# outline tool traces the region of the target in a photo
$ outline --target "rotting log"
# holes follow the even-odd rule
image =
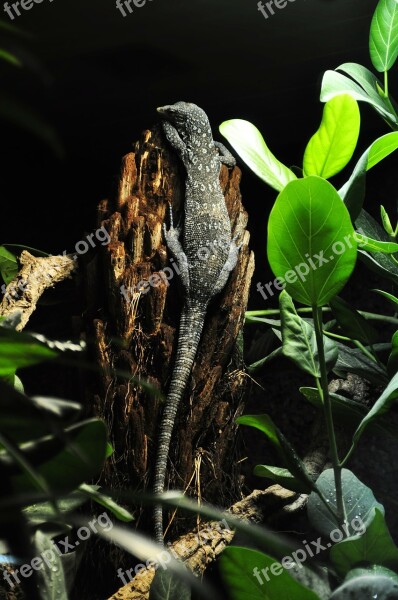
[[[162,223],[168,223],[168,206],[172,205],[175,222],[183,218],[184,172],[178,160],[168,146],[158,128],[145,132],[133,151],[123,158],[118,189],[114,199],[100,202],[98,213],[98,227],[106,226],[111,241],[92,259],[85,262],[82,271],[86,303],[85,330],[90,351],[100,370],[101,376],[92,376],[86,394],[88,407],[108,423],[114,454],[107,462],[101,482],[106,488],[136,490],[151,489],[152,477],[162,404],[162,399],[139,385],[137,379],[147,382],[156,390],[166,393],[173,367],[182,301],[180,285],[170,262],[162,231]],[[254,258],[248,247],[247,215],[241,203],[239,167],[229,171],[223,164],[219,175],[234,233],[242,244],[237,265],[224,290],[210,305],[192,376],[178,414],[170,452],[167,488],[182,490],[205,501],[227,506],[239,499],[241,481],[237,461],[235,420],[242,412],[247,380],[237,342],[242,329],[250,283],[254,267]],[[140,528],[152,534],[151,509],[141,509],[137,523]],[[180,517],[172,525],[171,536],[185,529]],[[115,378],[113,368],[129,373],[134,379]]]

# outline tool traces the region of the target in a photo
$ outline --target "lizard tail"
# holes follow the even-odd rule
[[[171,437],[179,404],[184,394],[187,383],[190,376],[193,364],[199,343],[204,323],[206,311],[206,306],[191,303],[185,305],[181,315],[177,352],[173,373],[161,421],[154,478],[154,492],[158,494],[164,491],[167,463]],[[163,544],[163,514],[161,505],[156,505],[154,511],[154,520],[155,538],[158,543]]]

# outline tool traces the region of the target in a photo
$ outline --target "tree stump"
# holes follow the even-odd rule
[[[110,243],[83,265],[83,282],[86,305],[85,330],[90,351],[100,370],[101,376],[93,375],[86,386],[87,402],[91,412],[107,420],[114,452],[106,464],[101,483],[108,488],[136,490],[151,489],[162,403],[163,399],[138,383],[139,379],[165,395],[173,368],[182,302],[180,283],[170,262],[162,231],[162,223],[169,223],[168,206],[172,205],[175,223],[183,216],[184,186],[185,176],[182,165],[168,146],[160,128],[144,132],[133,152],[124,156],[116,197],[111,201],[101,201],[98,211],[98,227],[104,226],[110,234]],[[242,413],[247,381],[237,341],[241,333],[254,264],[253,254],[248,249],[247,215],[242,206],[239,185],[241,173],[237,167],[230,171],[223,165],[219,174],[234,234],[242,244],[237,265],[223,292],[213,300],[210,306],[191,378],[179,411],[170,449],[167,487],[182,490],[205,501],[228,507],[240,497],[240,479],[237,460],[235,419]],[[136,512],[138,526],[152,535],[151,507]],[[180,517],[171,530],[173,535],[187,528]],[[131,380],[115,377],[114,368],[131,374]]]

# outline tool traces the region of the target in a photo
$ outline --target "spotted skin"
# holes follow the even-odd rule
[[[208,304],[215,295],[222,291],[237,261],[239,248],[231,238],[231,225],[219,179],[221,162],[232,168],[235,164],[235,159],[223,145],[214,141],[208,117],[202,109],[192,103],[179,102],[156,109],[163,119],[162,126],[166,138],[183,163],[186,174],[183,230],[173,226],[172,215],[169,230],[164,226],[165,239],[169,250],[178,264],[184,292],[184,303],[181,315],[176,358],[170,386],[161,421],[154,478],[154,493],[163,493],[171,437],[179,404],[184,394],[190,375],[202,332]],[[159,543],[163,544],[163,522],[161,505],[156,505],[154,513],[155,538]]]

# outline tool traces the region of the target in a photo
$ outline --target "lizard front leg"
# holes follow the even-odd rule
[[[163,230],[167,246],[170,252],[173,256],[177,264],[179,271],[179,275],[185,292],[187,293],[189,289],[189,277],[188,260],[180,241],[180,237],[181,231],[179,227],[174,227],[173,222],[172,208],[170,204],[169,208],[170,210],[170,227],[168,230],[165,224],[163,224]]]
[[[228,167],[234,167],[236,164],[236,160],[235,158],[229,150],[220,142],[214,141],[214,146],[218,149],[219,153],[219,158],[220,162],[224,164]]]
[[[184,164],[189,153],[188,152],[187,147],[181,138],[176,128],[168,121],[162,121],[162,125],[163,131],[167,140],[172,147],[177,153]]]

